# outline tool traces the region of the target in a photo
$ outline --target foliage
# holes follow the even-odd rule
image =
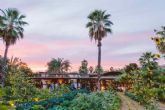
[[[134,81],[133,76],[138,73],[135,71],[139,70],[139,68],[137,64],[135,63],[130,63],[130,64],[125,66],[123,71],[122,69],[121,72],[124,73],[120,75],[116,80],[118,82],[123,84],[127,84],[128,85],[127,89],[129,89],[129,85],[133,85],[132,84]]]
[[[15,108],[8,105],[6,105],[0,104],[0,110],[15,110]]]
[[[26,17],[25,15],[21,15],[18,10],[13,8],[8,8],[10,9],[2,10],[1,9],[2,15],[0,15],[0,28],[1,32],[0,34],[3,38],[3,41],[8,45],[10,45],[15,44],[16,40],[22,38],[23,38],[23,30],[24,32],[23,26],[27,24],[25,21],[22,20]]]
[[[6,95],[6,94],[3,89],[1,85],[0,86],[0,102],[2,99],[2,97]]]
[[[138,73],[134,76],[134,80],[135,80],[133,84],[132,90],[131,91],[136,95],[140,97],[140,100],[139,100],[141,104],[151,103],[153,100],[157,98],[157,90],[154,79],[154,78],[158,75],[154,76],[153,72],[149,69],[145,70],[142,70],[138,71]]]
[[[157,102],[153,102],[149,103],[143,104],[146,109],[149,110],[159,110],[159,106],[155,103]],[[125,92],[125,95],[136,101],[140,102],[142,99],[142,97],[135,95],[134,94],[129,92]]]
[[[164,71],[162,69],[156,70],[151,71],[149,68],[145,70],[143,69],[144,70],[139,70],[138,69],[137,74],[133,75],[132,77],[134,81],[132,87],[129,91],[133,94],[139,97],[139,100],[138,101],[142,104],[147,104],[152,103],[156,98],[156,100],[158,99],[162,101],[164,101],[165,99],[165,91],[164,93],[165,89],[164,90],[165,86],[165,84],[164,86],[165,80],[163,79],[165,79],[164,75],[165,73],[160,71]]]
[[[2,13],[0,16],[0,36],[1,36],[3,41],[5,45],[4,60],[4,66],[3,70],[5,70],[6,63],[7,59],[7,55],[8,51],[10,45],[14,45],[15,44],[17,40],[22,39],[24,36],[23,31],[24,33],[24,29],[23,27],[28,24],[28,23],[23,20],[27,17],[24,15],[20,14],[18,10],[14,8],[9,8],[5,10],[0,9],[0,10]],[[5,71],[3,71],[3,86],[5,83],[4,84],[5,75]]]
[[[35,97],[33,101],[44,100],[48,99],[52,97],[61,97],[62,95],[70,92],[70,89],[64,84],[62,84],[58,86],[56,90],[52,92],[48,89],[42,89],[38,90],[37,96],[36,94]]]
[[[143,53],[143,54],[140,58],[139,60],[140,64],[142,67],[143,68],[148,68],[152,70],[155,69],[159,68],[158,67],[158,63],[157,62],[158,58],[154,55],[156,54],[152,54],[151,52],[145,52],[147,53]]]
[[[165,27],[163,26],[162,25],[162,30],[161,31],[155,30],[153,31],[155,31],[157,36],[153,38],[151,39],[154,40],[155,43],[157,48],[161,54],[165,55]],[[164,55],[164,57],[165,57],[165,56]]]
[[[94,73],[103,73],[103,71],[104,71],[102,67],[98,68],[98,67],[97,65],[94,71]]]
[[[94,39],[96,43],[97,41],[98,51],[98,69],[97,73],[99,74],[98,77],[98,79],[101,72],[101,50],[102,42],[101,44],[102,39],[106,37],[108,33],[112,33],[111,26],[113,23],[109,20],[110,16],[110,14],[106,14],[106,11],[99,10],[95,10],[89,14],[88,17],[89,22],[86,25],[86,26],[89,30],[89,36],[92,41]],[[98,90],[102,89],[100,87],[100,82],[98,81],[97,87],[98,85]]]
[[[147,104],[151,103],[155,100],[159,99],[159,100],[163,101],[165,100],[164,95],[165,97],[165,84],[165,80],[164,74],[165,76],[165,71],[162,69],[158,68],[157,63],[157,58],[151,53],[146,53],[141,57],[140,61],[142,68],[136,69],[129,69],[131,68],[127,66],[123,72],[123,73],[117,80],[117,81],[128,85],[131,87],[127,88],[132,95],[128,95],[131,97],[135,100],[140,102],[142,104]],[[134,96],[134,95],[138,97],[138,101]]]
[[[49,62],[47,63],[48,67],[48,72],[54,73],[58,73],[56,74],[65,72],[69,71],[69,70],[71,66],[69,60],[64,60],[63,58],[59,58],[55,59],[54,58]]]
[[[50,91],[49,89],[40,89],[36,97],[34,98],[38,98],[38,100],[48,99],[54,96],[55,95],[51,92]]]
[[[109,20],[110,14],[106,14],[106,11],[98,10],[93,11],[92,13],[90,13],[88,17],[89,21],[86,25],[87,28],[89,28],[89,35],[92,41],[93,38],[95,41],[101,41],[102,39],[103,38],[107,36],[107,33],[111,33],[112,32],[111,27],[111,26],[113,23]]]
[[[32,72],[28,67],[27,65],[17,58],[12,58],[7,64],[7,73],[5,83],[6,81],[5,87],[4,89],[6,93],[5,100],[14,100],[18,103],[24,102],[25,101],[29,101],[33,100],[33,99],[38,92],[37,88],[35,87],[33,82],[29,78],[30,75],[31,77]]]
[[[120,100],[116,94],[115,92],[111,91],[107,91],[103,92],[93,92],[89,94],[78,94],[76,98],[73,100],[69,102],[70,101],[65,101],[59,106],[55,106],[54,109],[49,109],[52,110],[60,110],[58,109],[63,110],[92,110],[90,109],[95,110],[119,110],[120,108]]]
[[[161,69],[159,69],[156,71],[154,72],[158,73],[157,77],[155,79],[157,90],[158,94],[157,92],[158,98],[159,100],[165,102],[165,68],[163,69],[159,68]]]
[[[34,105],[32,108],[32,110],[45,110],[43,106],[39,105]]]
[[[138,70],[139,68],[137,64],[135,63],[131,63],[128,65],[126,65],[124,70],[126,71],[124,72],[131,74],[131,72],[135,71],[133,70]]]
[[[136,101],[140,101],[140,97],[135,95],[134,94],[129,92],[125,92],[125,95]]]
[[[68,86],[64,84],[62,84],[57,87],[57,88],[54,92],[56,96],[57,97],[61,97],[63,94],[71,92],[70,91],[70,90]]]
[[[82,74],[88,74],[88,64],[87,60],[83,60],[81,63],[81,65],[79,69],[79,73]]]
[[[32,107],[34,107],[34,105],[40,105],[44,107],[46,109],[50,108],[56,105],[58,105],[66,100],[70,100],[74,99],[74,98],[77,94],[78,93],[82,93],[86,91],[84,90],[76,90],[74,91],[73,91],[69,93],[64,94],[62,97],[56,98],[58,97],[53,97],[49,99],[45,100],[43,100],[35,102],[31,102],[20,104],[16,106],[16,110],[31,110]]]
[[[22,99],[22,101],[29,101],[37,94],[37,90],[35,86],[34,86],[32,81],[27,78],[29,77],[26,77],[25,73],[19,70],[15,70],[13,67],[9,73],[8,71],[7,79],[8,85],[7,83],[6,90],[10,90],[11,95],[10,97],[15,97],[15,99]],[[9,97],[7,98],[9,99]],[[8,88],[10,89],[7,89]]]
[[[144,105],[144,107],[148,110],[160,110],[158,104],[156,103],[152,103],[150,104]]]

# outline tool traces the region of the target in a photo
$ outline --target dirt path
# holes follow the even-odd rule
[[[145,108],[143,107],[136,102],[131,99],[123,94],[124,93],[118,93],[119,96],[122,102],[121,109],[122,110],[145,110],[147,109],[143,109]]]
[[[160,102],[157,104],[159,104],[160,110],[165,110],[165,104],[164,104]]]

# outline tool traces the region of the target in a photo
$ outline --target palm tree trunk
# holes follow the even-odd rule
[[[8,51],[9,47],[9,46],[10,45],[6,44],[4,55],[4,62],[6,65]]]
[[[100,74],[101,70],[100,72],[101,66],[101,40],[99,40],[98,43],[98,71],[99,69],[98,74],[98,80],[97,84],[99,92],[101,89],[100,80],[101,72]]]
[[[9,47],[9,46],[10,45],[6,44],[4,55],[3,65],[2,70],[2,84],[3,88],[5,85],[6,71],[7,59],[7,55]]]

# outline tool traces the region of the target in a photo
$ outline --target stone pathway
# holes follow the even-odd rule
[[[121,109],[122,110],[147,110],[145,108],[135,101],[134,101],[128,97],[123,94],[124,93],[119,92],[118,94],[122,102]]]

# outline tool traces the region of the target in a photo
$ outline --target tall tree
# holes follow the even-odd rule
[[[67,60],[65,60],[61,58],[54,59],[54,58],[49,62],[47,63],[48,67],[48,72],[54,73],[58,73],[56,74],[65,72],[69,71],[69,70],[71,66],[70,67],[70,62]]]
[[[8,50],[10,45],[14,45],[15,44],[17,40],[21,39],[25,36],[23,34],[24,30],[23,26],[27,25],[28,23],[24,21],[25,15],[21,15],[17,9],[11,8],[9,8],[5,10],[0,9],[1,13],[0,18],[0,36],[1,36],[4,43],[5,43],[5,46],[4,59],[6,63]]]
[[[79,73],[82,74],[88,74],[88,61],[87,60],[83,60],[81,63],[81,65],[79,69]]]
[[[98,66],[96,67],[101,68],[101,48],[102,44],[101,42],[103,38],[107,36],[107,33],[112,33],[111,26],[113,23],[109,20],[110,16],[110,14],[106,14],[106,11],[98,10],[96,10],[94,11],[88,15],[89,22],[86,25],[86,26],[89,30],[89,35],[92,41],[93,39],[97,42],[98,50]],[[100,91],[100,71],[98,74],[98,88]]]
[[[22,20],[26,17],[25,15],[21,15],[17,9],[11,8],[9,8],[5,10],[0,9],[0,36],[2,39],[5,45],[4,59],[3,63],[4,65],[2,71],[3,69],[3,82],[2,82],[4,87],[5,83],[4,82],[6,76],[6,72],[7,60],[7,56],[8,50],[10,45],[14,45],[16,42],[18,40],[22,38],[23,38],[24,34],[23,36],[24,29],[23,26],[29,24],[26,22]]]

